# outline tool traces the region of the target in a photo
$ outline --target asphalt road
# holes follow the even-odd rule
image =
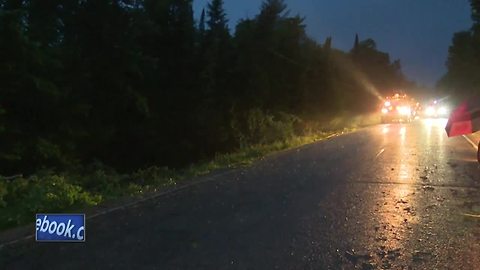
[[[421,120],[413,123],[380,125],[270,156],[251,167],[210,176],[214,180],[185,189],[130,208],[98,217],[87,221],[87,244],[38,244],[31,242],[3,251],[4,269],[480,269],[480,219],[464,214],[480,214],[480,175],[474,147],[463,137],[447,138],[444,130],[445,120]]]

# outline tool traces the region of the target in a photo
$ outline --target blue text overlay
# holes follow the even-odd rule
[[[85,242],[85,214],[36,214],[36,241],[43,242]]]

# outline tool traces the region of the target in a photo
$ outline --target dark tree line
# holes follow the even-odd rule
[[[266,142],[265,137],[280,138],[281,131],[300,119],[314,120],[317,115],[333,115],[341,111],[364,112],[376,108],[376,93],[408,85],[402,74],[399,61],[391,62],[388,54],[378,51],[373,40],[356,40],[351,52],[343,52],[332,48],[332,38],[328,38],[323,45],[306,36],[304,21],[301,16],[290,16],[282,0],[265,0],[254,18],[240,20],[235,29],[230,29],[222,0],[211,0],[197,23],[194,19],[191,0],[0,0],[0,174],[30,173],[41,168],[67,169],[73,166],[100,162],[121,170],[129,170],[154,164],[179,166],[248,144]],[[460,40],[474,38],[474,30],[465,37],[456,37]]]
[[[449,51],[447,66],[448,70],[446,75],[438,82],[442,92],[451,96],[459,101],[472,96],[480,95],[480,0],[470,0],[472,11],[472,16],[473,24],[470,30],[455,33]]]

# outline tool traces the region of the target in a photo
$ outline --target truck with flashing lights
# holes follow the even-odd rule
[[[409,122],[415,119],[418,110],[420,105],[414,99],[410,97],[405,94],[397,94],[384,98],[381,110],[381,119],[382,123],[401,122]]]

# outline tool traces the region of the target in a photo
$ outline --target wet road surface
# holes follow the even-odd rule
[[[480,215],[480,177],[475,148],[462,137],[447,138],[444,130],[445,120],[420,120],[409,124],[393,124],[379,125],[296,149],[275,154],[257,163],[252,167],[209,176],[216,180],[194,186],[134,207],[88,220],[87,244],[43,244],[27,243],[1,251],[4,269],[480,269],[480,219],[471,215]]]

